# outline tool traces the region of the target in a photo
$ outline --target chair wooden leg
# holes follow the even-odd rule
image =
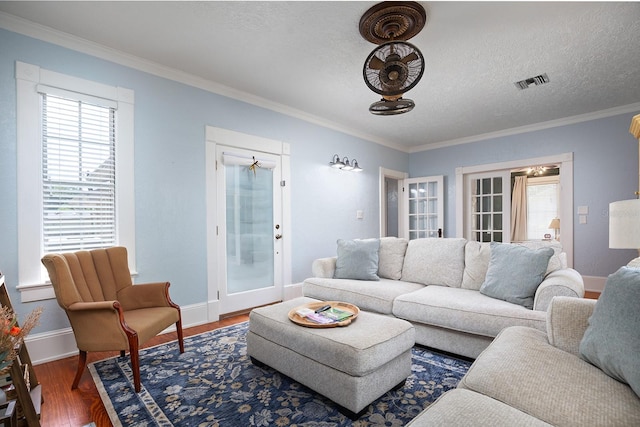
[[[134,379],[134,388],[136,393],[140,392],[141,388],[140,366],[139,357],[139,347],[138,338],[137,334],[128,334],[129,348],[130,358],[131,362],[131,366]]]
[[[177,323],[176,321],[176,327],[180,352],[180,353],[184,353],[184,349],[183,334],[181,318],[180,317]]]
[[[77,389],[80,379],[86,367],[87,353],[86,351],[80,350],[79,350],[77,371],[71,387],[72,390]]]

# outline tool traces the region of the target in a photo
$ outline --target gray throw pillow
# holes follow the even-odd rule
[[[549,260],[554,253],[552,248],[543,248],[534,250],[518,245],[491,242],[490,247],[491,253],[490,260],[485,280],[479,290],[483,294],[493,298],[504,300],[508,302],[521,305],[532,310],[536,290],[544,278]]]
[[[378,281],[379,277],[377,276],[379,255],[378,254],[380,243],[379,239],[372,239],[350,240],[339,239],[337,242],[337,257],[334,278],[343,279],[369,280]]]
[[[581,358],[596,366],[608,375],[629,385],[640,398],[640,268],[621,267],[618,271],[607,278],[605,287],[595,306],[594,311],[589,320],[589,325],[581,341],[579,349]]]

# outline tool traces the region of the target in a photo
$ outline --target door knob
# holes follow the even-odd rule
[[[276,234],[275,237],[276,240],[278,240],[282,238],[282,235],[280,234]]]

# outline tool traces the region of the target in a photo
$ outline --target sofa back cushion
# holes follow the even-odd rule
[[[608,277],[604,289],[595,306],[593,313],[589,319],[587,329],[580,343],[579,349],[581,358],[600,368],[608,375],[621,382],[629,384],[635,393],[640,397],[640,317],[638,313],[638,303],[640,299],[640,268],[621,267],[618,271]]]
[[[459,288],[461,286],[464,268],[464,249],[467,241],[463,238],[424,238],[409,241],[406,252],[402,271],[401,280],[430,285],[440,285]]]
[[[536,290],[545,277],[547,267],[554,250],[550,248],[529,249],[523,246],[491,242],[491,257],[485,280],[478,292],[490,297],[500,299],[532,309]]]
[[[354,240],[338,239],[337,244],[337,253],[336,266],[334,274],[334,278],[339,279],[371,280],[378,281],[379,279],[377,274],[378,268],[378,254],[380,243],[378,238],[373,239],[358,239]]]
[[[384,237],[380,239],[378,267],[378,277],[396,280],[401,279],[405,255],[408,243],[408,239],[393,237]]]

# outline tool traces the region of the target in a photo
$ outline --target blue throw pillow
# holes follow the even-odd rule
[[[380,243],[379,239],[345,240],[340,238],[337,242],[337,253],[336,268],[334,274],[334,278],[345,279],[368,280],[379,281],[377,273],[379,256],[378,254]]]
[[[549,261],[554,252],[552,248],[542,248],[534,250],[523,246],[490,242],[490,260],[485,279],[479,290],[482,294],[532,309],[536,290],[544,278]]]
[[[604,289],[595,306],[594,311],[589,320],[589,325],[581,341],[579,349],[581,358],[596,366],[608,375],[629,385],[640,398],[640,268],[621,267],[616,273],[609,276]]]

